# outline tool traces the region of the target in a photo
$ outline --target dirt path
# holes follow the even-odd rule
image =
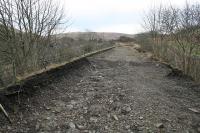
[[[170,69],[163,65],[150,60],[147,53],[140,53],[135,49],[136,45],[128,45],[119,47],[101,54],[93,56],[78,63],[75,67],[65,70],[60,71],[53,80],[51,84],[39,86],[35,86],[34,94],[26,93],[21,96],[21,105],[15,107],[15,113],[10,112],[14,125],[9,125],[1,115],[0,124],[0,132],[26,132],[33,133],[37,132],[74,133],[134,133],[140,132],[143,133],[156,133],[161,131],[156,127],[164,125],[163,133],[170,133],[174,132],[181,133],[196,133],[200,132],[200,115],[197,110],[200,110],[200,88],[192,86],[192,81],[177,77],[167,77]]]

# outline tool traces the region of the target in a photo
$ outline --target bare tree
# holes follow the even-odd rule
[[[174,21],[175,20],[172,26],[173,26],[171,31],[170,32],[173,37],[173,38],[178,45],[177,49],[181,52],[182,62],[182,69],[187,75],[189,72],[191,60],[191,56],[192,57],[199,46],[198,36],[200,35],[199,30],[200,26],[198,21],[199,17],[199,16],[195,14],[199,14],[198,12],[199,9],[195,7],[199,7],[199,4],[191,5],[190,4],[186,2],[185,6],[183,9],[179,9],[171,8],[173,12],[172,17],[174,17]]]
[[[4,57],[4,59],[12,63],[13,73],[13,80],[15,83],[17,74],[21,71],[24,72],[27,68],[27,70],[32,67],[37,67],[39,59],[42,56],[41,53],[45,53],[47,51],[47,47],[51,42],[51,38],[57,29],[60,24],[64,24],[63,22],[64,14],[63,9],[60,5],[56,4],[54,0],[0,0],[0,41],[3,43],[0,43],[0,52]]]
[[[146,15],[145,21],[145,25],[152,35],[152,37],[154,41],[154,52],[157,57],[164,57],[163,55],[164,53],[169,54],[167,51],[172,50],[174,50],[173,53],[178,54],[179,58],[182,63],[181,64],[182,69],[185,74],[188,74],[190,70],[191,58],[199,49],[200,39],[200,18],[199,20],[200,12],[200,5],[197,3],[192,5],[186,2],[185,7],[183,8],[176,8],[172,6],[166,7],[160,6],[160,7],[156,9],[150,10],[148,15]],[[162,51],[163,47],[166,47],[164,52]]]
[[[162,8],[163,8],[161,4],[160,6],[157,10],[156,8],[152,9],[148,12],[149,13],[145,15],[144,22],[144,28],[148,31],[149,31],[154,43],[153,48],[154,55],[157,57],[159,57],[159,46],[161,42],[160,35],[162,35],[161,22],[162,22],[161,19]]]

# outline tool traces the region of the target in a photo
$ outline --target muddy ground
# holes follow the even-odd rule
[[[69,67],[64,67],[56,72],[47,76],[45,82],[32,86],[26,86],[26,91],[16,96],[9,96],[10,104],[7,109],[14,124],[9,124],[2,114],[0,114],[0,132],[16,133],[17,132],[21,133],[26,132],[30,133],[41,132],[45,133],[49,132],[62,133],[139,133],[160,133],[196,133],[200,132],[200,88],[193,83],[190,78],[177,76],[170,73],[171,69],[160,63],[150,60],[150,53],[139,53],[136,49],[134,43],[126,46],[122,45],[112,50],[87,58],[75,63]],[[163,127],[162,129],[157,127]],[[15,103],[14,105],[10,103]]]

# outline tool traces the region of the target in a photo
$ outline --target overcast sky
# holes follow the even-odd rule
[[[71,32],[78,31],[84,31],[87,29],[92,31],[101,32],[112,32],[127,33],[132,34],[140,32],[144,31],[143,30],[141,25],[144,13],[148,11],[148,9],[152,8],[152,7],[160,5],[161,2],[165,5],[172,3],[170,4],[177,6],[182,6],[185,4],[186,0],[62,0],[64,3],[64,7],[69,17],[70,15],[72,25],[66,30]],[[187,0],[190,2],[195,2],[199,0],[197,0]]]

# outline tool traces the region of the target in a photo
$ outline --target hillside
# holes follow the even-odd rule
[[[135,36],[131,34],[118,33],[104,32],[70,32],[68,33],[58,34],[57,37],[61,38],[66,36],[72,38],[76,40],[76,39],[81,38],[87,39],[92,36],[96,38],[107,40],[115,40],[119,38],[120,36],[124,36],[133,38]]]

